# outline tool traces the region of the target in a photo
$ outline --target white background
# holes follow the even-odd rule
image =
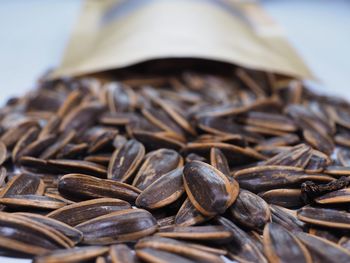
[[[58,65],[71,30],[81,5],[81,0],[0,0],[0,104],[2,105],[10,96],[19,95],[33,87],[37,78],[48,69]],[[290,41],[305,60],[319,80],[317,87],[321,92],[333,93],[339,96],[350,98],[350,0],[266,0],[261,2],[270,14],[284,29]],[[8,263],[15,262],[30,262],[26,260],[19,260],[0,257],[0,262]]]

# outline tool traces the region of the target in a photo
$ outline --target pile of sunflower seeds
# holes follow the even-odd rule
[[[273,74],[237,68],[231,75],[213,75],[196,72],[183,72],[171,75],[151,76],[130,75],[111,80],[104,78],[82,78],[40,81],[36,89],[22,97],[10,99],[0,112],[0,254],[31,257],[36,262],[182,262],[350,262],[350,104],[340,99],[318,95],[304,88],[301,82]]]

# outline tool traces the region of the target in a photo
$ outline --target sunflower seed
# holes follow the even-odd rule
[[[300,220],[312,224],[326,227],[330,227],[344,229],[350,229],[350,213],[345,212],[331,209],[323,208],[319,208],[307,206],[299,209],[297,215]]]
[[[146,208],[151,209],[155,209],[163,207],[177,200],[185,191],[184,189],[182,176],[183,176],[183,168],[178,168],[162,176],[151,184],[144,190],[141,193],[138,197],[135,202],[137,206]]]
[[[239,193],[238,197],[234,204],[229,208],[229,212],[233,220],[233,221],[237,222],[241,225],[250,229],[258,230],[262,230],[267,222],[270,221],[271,214],[270,209],[267,203],[257,195],[254,194],[246,190],[241,189]]]
[[[237,198],[239,190],[239,186],[236,181],[231,181],[221,172],[212,166],[200,161],[194,161],[185,165],[183,173],[184,173],[184,184],[186,192],[191,202],[199,212],[207,216],[211,216],[219,213],[223,213]]]
[[[108,179],[117,180],[115,181],[125,182],[129,180],[135,172],[141,162],[143,158],[145,153],[145,149],[142,144],[135,140],[130,140],[123,145],[119,148],[117,148],[113,154],[109,163],[108,170]]]
[[[157,230],[157,223],[155,218],[148,211],[140,209],[129,209],[125,210],[114,212],[86,221],[76,226],[76,228],[83,233],[84,238],[82,243],[89,244],[111,244],[121,242],[126,242],[133,241],[145,236],[150,235]]]
[[[110,198],[99,198],[95,199],[81,202],[65,206],[50,213],[46,216],[62,222],[71,226],[75,226],[79,224],[94,218],[100,216],[117,211],[123,210],[132,208],[128,202],[122,200]]]
[[[34,259],[34,263],[59,263],[63,262],[67,263],[82,262],[93,259],[101,255],[105,254],[108,250],[108,247],[90,246],[88,247],[74,248],[70,249],[60,250],[56,250],[52,252],[47,253],[41,256],[39,256]]]
[[[165,174],[183,165],[183,159],[178,153],[173,150],[165,149],[161,149],[148,153],[145,157],[145,159],[133,181],[133,185],[141,190],[145,189],[160,177]]]
[[[119,244],[121,245],[114,245],[110,246],[109,253],[110,257],[110,261],[113,263],[134,263],[138,262],[136,256],[131,249],[127,246],[123,244]]]
[[[306,247],[310,253],[313,261],[319,263],[324,262],[328,263],[333,262],[345,263],[350,261],[350,252],[344,248],[340,246],[335,243],[328,241],[325,239],[308,234],[300,232],[301,233],[296,233],[296,235]]]
[[[123,183],[105,179],[101,179],[93,177],[88,175],[80,174],[68,174],[59,179],[58,189],[61,194],[69,199],[70,198],[82,200],[105,197],[118,198],[128,201],[134,202],[138,196],[141,191],[134,187],[130,185]],[[77,189],[77,185],[82,186]]]
[[[311,257],[308,251],[303,244],[299,241],[297,237],[281,226],[274,223],[270,223],[265,226],[264,231],[264,248],[265,254],[270,262],[275,262],[273,261],[282,262],[293,262],[291,261],[300,262],[305,262],[312,263]]]

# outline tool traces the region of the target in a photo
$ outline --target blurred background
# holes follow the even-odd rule
[[[69,38],[71,30],[79,13],[82,1],[78,0],[0,0],[0,103],[2,104],[11,96],[19,95],[34,86],[37,78],[49,69],[59,64],[66,44]],[[318,78],[320,82],[311,84],[319,91],[350,98],[350,87],[348,77],[350,73],[350,0],[266,0],[260,2],[267,12],[283,29],[288,39]]]

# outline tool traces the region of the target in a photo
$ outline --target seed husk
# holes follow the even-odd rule
[[[266,263],[268,262],[264,255],[250,236],[231,221],[223,217],[218,217],[216,220],[219,224],[223,226],[232,233],[232,238],[231,243],[225,246],[229,252],[229,257],[234,260],[241,261],[246,262],[244,261],[251,262],[259,262]]]
[[[239,183],[242,188],[249,190],[253,192],[260,192],[275,189],[287,187],[292,187],[299,186],[303,182],[309,180],[316,180],[322,182],[329,182],[333,180],[333,178],[328,176],[323,175],[305,174],[304,170],[300,168],[288,166],[255,166],[257,167],[248,168],[237,171],[234,176]]]
[[[100,165],[90,162],[78,160],[67,160],[61,159],[59,160],[48,160],[47,163],[48,166],[60,173],[82,173],[98,177],[106,178],[107,172],[106,168],[104,166]]]
[[[216,242],[225,243],[229,242],[232,238],[232,233],[228,231],[222,226],[209,225],[211,226],[184,226],[186,227],[180,226],[176,226],[172,227],[172,226],[160,229],[156,234],[158,236],[170,238],[189,240],[207,241],[211,242],[215,241]]]
[[[137,206],[142,207],[149,209],[155,209],[163,207],[172,203],[181,197],[181,195],[185,192],[183,184],[183,168],[177,168],[162,176],[150,185],[144,190],[141,193],[138,197],[135,202]]]
[[[1,135],[0,140],[8,149],[12,149],[12,148],[18,141],[25,132],[31,128],[35,126],[38,126],[38,123],[36,121],[28,120],[26,121],[20,122],[19,124],[9,129],[3,134]]]
[[[23,216],[28,218],[34,221],[41,223],[50,227],[51,227],[64,235],[73,241],[75,245],[76,244],[79,243],[82,239],[83,238],[83,234],[81,232],[74,228],[62,222],[49,217],[38,214],[23,212],[19,212],[21,213],[16,213],[16,215]]]
[[[206,217],[199,212],[194,206],[189,199],[190,198],[186,198],[186,199],[180,208],[176,215],[175,220],[175,224],[179,226],[189,226],[199,224],[209,219],[211,217]]]
[[[257,152],[251,148],[245,147],[245,148],[225,143],[220,143],[216,142],[212,143],[204,142],[206,143],[198,143],[192,142],[194,143],[188,143],[183,150],[185,153],[189,152],[198,154],[204,156],[209,156],[211,148],[215,147],[219,149],[224,153],[226,157],[229,162],[229,165],[246,164],[251,162],[265,159],[265,157]]]
[[[122,182],[126,182],[131,179],[132,175],[134,174],[136,170],[139,166],[145,154],[145,149],[142,144],[135,140],[130,140],[123,145],[115,150],[110,160],[108,168],[108,179],[110,179]]]
[[[71,158],[72,159],[76,158],[85,154],[85,153],[88,149],[88,144],[86,143],[72,144],[68,143],[70,144],[65,145],[59,152],[56,157],[59,159],[67,159]],[[89,160],[84,160],[87,161],[91,161]],[[92,160],[91,162],[93,162]]]
[[[59,151],[65,147],[68,143],[74,139],[76,132],[73,130],[63,134],[59,137],[56,142],[49,147],[46,148],[45,151],[40,154],[39,158],[44,159],[49,159],[55,157]]]
[[[211,216],[222,213],[236,200],[239,192],[239,186],[235,181],[231,182],[224,174],[212,166],[200,161],[194,161],[185,165],[183,173],[184,184],[186,192],[191,202],[198,211],[204,215]]]
[[[312,155],[312,149],[311,147],[304,144],[300,144],[300,145],[295,146],[291,149],[289,151],[281,152],[282,153],[276,155],[263,163],[266,165],[272,165],[291,166],[305,168],[309,161]]]
[[[198,248],[195,243],[190,243],[168,238],[154,236],[152,237],[147,237],[142,239],[138,241],[136,245],[136,249],[151,248],[164,251],[186,257],[199,262],[212,262],[221,263],[224,261],[217,255]]]
[[[168,149],[160,149],[155,151],[154,151],[147,154],[144,161],[134,179],[132,185],[136,187],[141,190],[145,189],[151,184],[163,175],[173,170],[182,166],[183,164],[183,159],[176,151]]]
[[[41,195],[44,193],[45,187],[44,183],[39,177],[30,175],[25,173],[16,176],[11,179],[7,184],[5,188],[1,191],[0,196],[1,197],[3,198],[12,195],[21,195],[36,194]]]
[[[49,146],[54,143],[56,139],[55,135],[49,135],[41,138],[39,138],[28,145],[21,151],[17,154],[17,158],[19,158],[23,156],[30,156],[37,157]]]
[[[291,261],[300,262],[305,262],[312,263],[311,257],[308,251],[302,243],[298,239],[298,238],[291,233],[286,229],[279,225],[274,223],[270,223],[265,226],[264,231],[264,248],[265,254],[270,262],[293,262]]]
[[[34,126],[24,133],[23,135],[18,141],[15,145],[12,151],[12,159],[14,162],[18,160],[20,156],[20,153],[30,144],[37,139],[40,132],[39,128],[35,126]]]
[[[157,229],[157,221],[148,211],[141,209],[129,209],[125,210],[114,212],[101,216],[95,218],[82,223],[75,227],[82,232],[84,236],[83,243],[88,244],[109,244],[133,241],[145,236],[153,234]]]
[[[99,116],[103,111],[105,107],[101,104],[96,102],[92,102],[90,103],[84,103],[74,109],[68,114],[64,117],[59,127],[59,131],[64,132],[75,130],[79,133],[96,122]]]
[[[134,130],[132,133],[133,137],[142,143],[148,151],[158,150],[159,149],[164,148],[176,150],[180,150],[181,148],[185,147],[185,144],[180,141],[184,139],[179,140],[174,138],[173,133],[165,132],[150,132],[146,131]]]
[[[316,203],[323,204],[330,204],[349,203],[350,201],[350,188],[344,188],[346,189],[342,189],[325,194],[315,199]]]
[[[349,251],[350,251],[350,238],[346,236],[342,237],[339,241],[338,244]]]
[[[88,247],[83,247],[61,250],[56,250],[37,257],[35,258],[33,262],[36,263],[60,263],[64,262],[67,263],[84,262],[95,258],[106,253],[109,249],[107,247],[95,246],[90,246]]]
[[[350,252],[344,248],[334,243],[322,238],[304,233],[300,232],[296,234],[297,238],[303,243],[310,253],[312,258],[313,262],[322,262],[329,263],[334,262],[345,263],[350,261]]]
[[[146,262],[153,263],[166,263],[170,262],[185,263],[192,263],[197,262],[178,255],[160,250],[155,249],[151,248],[144,248],[142,249],[137,249],[136,252],[137,257]]]
[[[332,176],[336,177],[345,176],[349,176],[350,174],[350,167],[336,166],[329,166],[324,170],[324,174],[325,173]]]
[[[100,216],[117,211],[128,209],[132,206],[127,202],[119,199],[109,198],[99,198],[95,199],[71,204],[51,212],[47,216],[54,219],[62,222],[71,226],[75,226],[79,224],[94,218]]]
[[[228,164],[227,159],[223,153],[220,149],[214,147],[214,148],[211,149],[210,154],[210,164],[214,167],[220,171],[225,175],[229,177],[230,177],[230,169]]]
[[[267,203],[272,204],[278,205],[283,207],[290,208],[299,207],[305,205],[301,196],[301,190],[299,189],[273,189],[275,190],[270,190],[265,192],[259,193],[259,196],[264,199]]]
[[[66,248],[70,247],[60,237],[56,235],[52,228],[48,227],[43,224],[27,219],[25,220],[21,217],[10,214],[11,213],[0,212],[0,247],[20,252],[27,254],[38,255],[43,254],[55,249]]]
[[[297,215],[299,220],[306,222],[310,224],[326,227],[338,228],[343,229],[350,229],[350,213],[343,211],[336,210],[324,208],[306,206],[298,210]]]
[[[6,168],[2,167],[0,169],[0,196],[2,195],[1,190],[2,192],[2,187],[5,185],[5,181],[7,177],[7,172]]]
[[[110,246],[109,250],[110,260],[113,263],[136,263],[138,262],[136,256],[131,249],[127,246],[123,244],[118,244],[120,245],[114,245]]]
[[[281,131],[292,132],[297,130],[297,126],[295,124],[291,119],[285,116],[280,114],[271,113],[259,112],[255,111],[251,111],[241,115],[238,117],[243,123],[264,128],[277,130]]]
[[[6,161],[7,157],[7,150],[6,145],[2,142],[0,140],[0,165],[1,165]]]
[[[276,205],[271,204],[273,205],[270,205],[271,214],[271,218],[272,222],[282,225],[283,227],[292,232],[304,231],[306,229],[305,224],[305,223],[301,221],[297,218],[297,214],[294,210],[290,210]]]
[[[115,181],[105,179],[101,179],[93,177],[88,175],[82,174],[68,174],[59,179],[58,189],[61,194],[69,199],[85,200],[89,199],[105,197],[118,198],[128,201],[134,202],[138,196],[141,191],[133,186],[123,183]],[[76,185],[80,185],[82,187],[77,188]]]
[[[264,227],[267,222],[270,221],[271,215],[270,209],[267,203],[261,198],[257,195],[246,190],[241,189],[237,198],[234,204],[229,208],[229,212],[232,220],[247,228],[259,231],[261,231]]]
[[[62,200],[46,196],[43,196],[31,194],[22,194],[20,195],[6,195],[6,197],[4,197],[0,198],[0,204],[2,204],[15,209],[25,208],[38,209],[47,209],[52,210],[60,208],[66,205],[66,203]]]

